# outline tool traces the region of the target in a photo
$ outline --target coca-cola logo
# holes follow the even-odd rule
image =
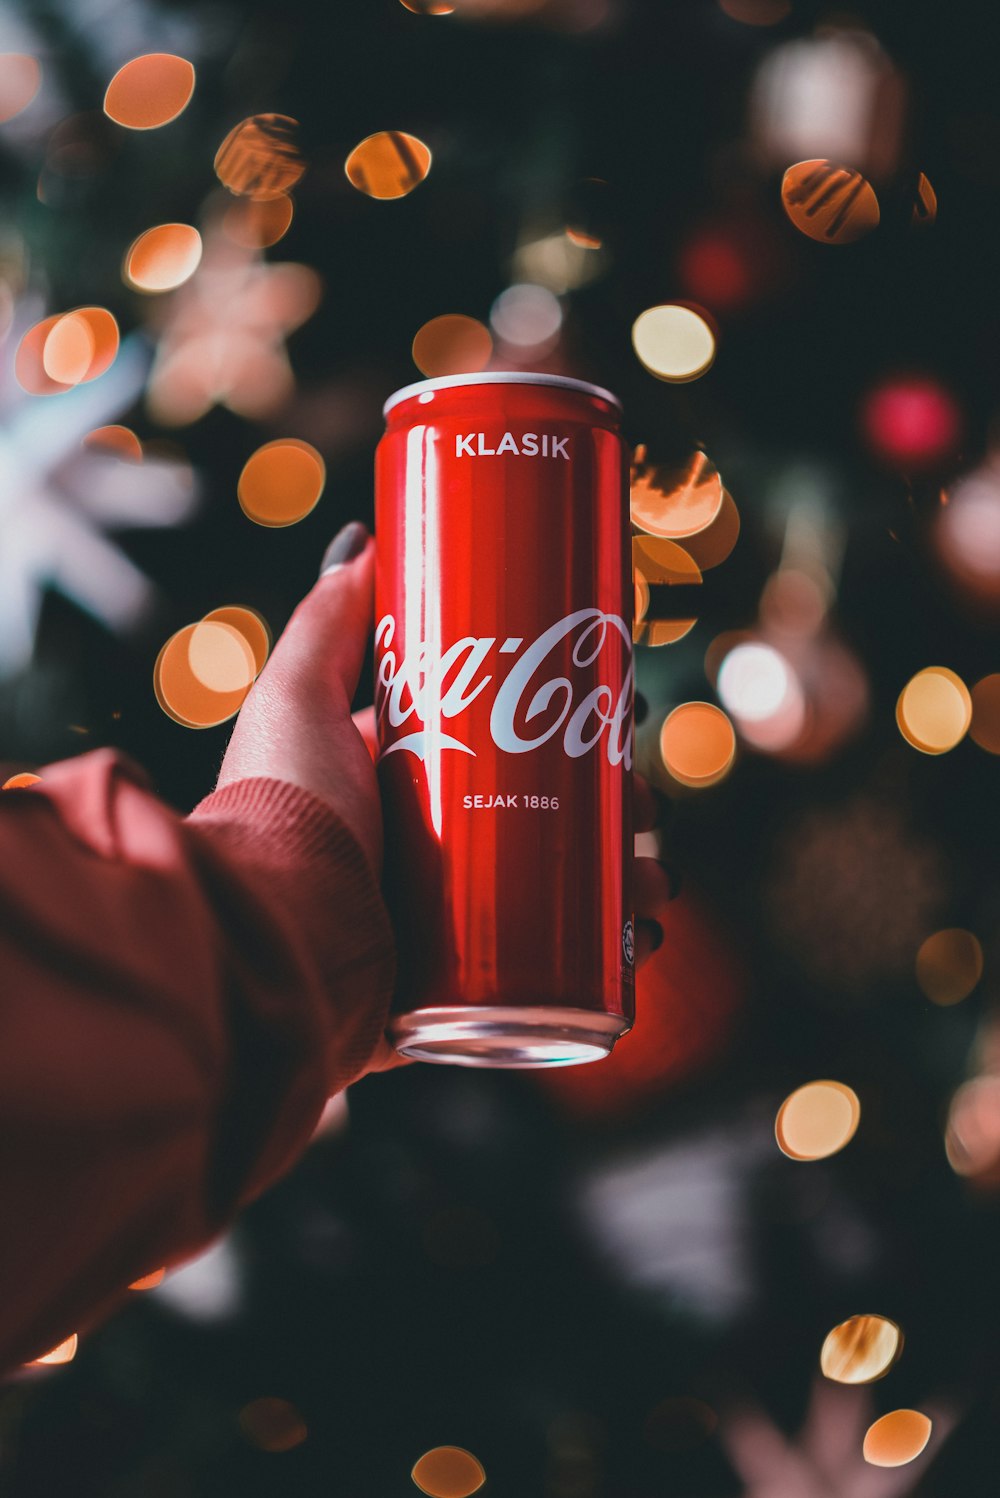
[[[444,649],[423,640],[412,644],[401,660],[392,647],[397,623],[391,614],[384,615],[376,628],[376,715],[394,731],[414,722],[421,724],[386,744],[381,755],[407,749],[421,759],[446,748],[475,756],[473,747],[443,730],[443,721],[458,719],[495,679],[488,667],[494,653],[518,655],[495,691],[488,727],[496,747],[511,754],[529,753],[561,734],[564,753],[576,760],[603,743],[610,765],[632,769],[632,687],[631,630],[623,618],[594,607],[568,613],[525,646],[521,637],[463,637]],[[556,652],[564,663],[568,646],[568,662],[576,678],[553,673]],[[611,685],[599,679],[602,660],[612,662]]]

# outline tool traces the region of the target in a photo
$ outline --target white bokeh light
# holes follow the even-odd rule
[[[551,348],[557,340],[563,319],[563,310],[558,298],[545,287],[529,283],[516,283],[508,288],[495,299],[490,314],[490,323],[496,335],[505,343],[521,351],[531,350],[535,352]]]
[[[719,696],[728,711],[745,722],[761,722],[774,716],[784,704],[792,685],[791,672],[783,657],[770,646],[757,643],[736,645],[725,657],[719,671],[717,687]]]

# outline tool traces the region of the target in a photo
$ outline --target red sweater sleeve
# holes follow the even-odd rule
[[[0,1369],[36,1356],[103,1313],[135,1278],[192,1254],[216,1235],[238,1208],[288,1167],[307,1143],[327,1096],[361,1074],[384,1028],[394,971],[393,937],[375,877],[351,833],[328,805],[285,781],[244,780],[211,795],[185,821],[154,798],[135,767],[107,750],[47,768],[39,785],[0,795],[0,1174],[4,1219],[0,1247]]]

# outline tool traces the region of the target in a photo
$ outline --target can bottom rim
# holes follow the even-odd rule
[[[410,1058],[430,1062],[489,1068],[527,1069],[582,1064],[602,1059],[610,1053],[616,1040],[630,1028],[630,1022],[621,1016],[564,1007],[537,1006],[481,1008],[445,1006],[416,1011],[390,1019],[389,1034],[398,1052]]]

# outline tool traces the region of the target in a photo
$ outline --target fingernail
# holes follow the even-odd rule
[[[664,941],[664,932],[662,926],[656,921],[643,918],[638,921],[637,925],[647,931],[650,938],[652,951],[657,951]]]
[[[663,860],[658,860],[667,878],[669,887],[669,901],[677,898],[681,892],[683,882],[681,873],[677,865]]]
[[[362,552],[369,538],[369,532],[362,522],[355,520],[350,522],[341,529],[327,548],[320,567],[320,577],[334,567],[342,565],[352,560]]]

